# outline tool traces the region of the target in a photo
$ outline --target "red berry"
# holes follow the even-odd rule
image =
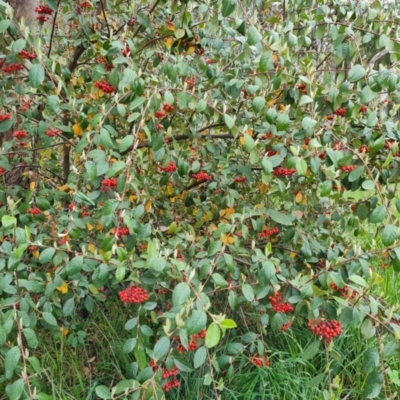
[[[102,81],[98,81],[93,85],[103,91],[105,93],[106,93],[110,94],[114,92],[114,88],[109,84],[106,82]]]
[[[139,304],[143,302],[148,300],[148,295],[147,291],[137,286],[131,286],[126,289],[121,291],[118,293],[121,301],[127,303],[132,303]]]
[[[169,173],[172,172],[176,171],[177,168],[174,162],[172,161],[171,160],[167,167],[163,167],[159,165],[158,167],[161,172]]]
[[[103,180],[102,180],[101,184],[102,188],[102,191],[106,191],[112,189],[116,189],[117,187],[117,179],[115,178],[108,178]]]
[[[274,227],[274,228],[263,230],[265,231],[260,232],[259,237],[261,238],[265,238],[271,236],[271,235],[279,233],[279,229],[278,227]]]
[[[201,172],[193,174],[190,176],[196,180],[201,181],[209,181],[213,179],[211,175],[209,175],[205,172],[203,171],[199,171]]]
[[[37,215],[41,214],[41,210],[35,207],[31,208],[30,207],[27,211],[27,213],[33,215]]]
[[[313,318],[308,324],[309,329],[315,334],[321,337],[321,340],[328,342],[331,342],[333,338],[337,337],[339,335],[343,332],[339,321],[335,320],[321,320],[317,321]]]
[[[278,167],[274,169],[273,174],[276,176],[289,176],[294,174],[295,172],[296,174],[296,169],[288,169],[280,167]]]

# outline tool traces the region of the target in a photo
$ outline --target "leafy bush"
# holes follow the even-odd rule
[[[37,351],[46,333],[75,347],[86,343],[79,319],[116,294],[126,306],[126,330],[129,334],[122,351],[133,358],[123,379],[112,388],[101,384],[94,389],[98,398],[151,399],[179,392],[179,376],[201,368],[205,385],[212,385],[216,396],[223,386],[220,370],[232,377],[239,359],[261,368],[274,368],[274,359],[269,356],[269,339],[296,325],[307,327],[312,340],[306,357],[312,358],[324,347],[328,366],[336,337],[349,327],[359,329],[366,340],[376,337],[378,345],[365,363],[364,398],[378,397],[385,378],[385,360],[398,352],[400,332],[397,311],[371,290],[383,280],[371,267],[371,261],[378,258],[400,270],[398,239],[399,130],[396,112],[399,93],[397,19],[394,5],[363,2],[356,4],[290,0],[281,4],[258,1],[154,1],[128,2],[119,0],[82,2],[49,0],[36,10],[38,22],[31,29],[13,19],[10,7],[0,1],[2,45],[0,128],[3,136],[0,163],[2,177],[0,245],[0,345],[5,367],[2,376],[8,398],[51,398],[29,371],[41,368]],[[327,399],[335,391],[329,370]],[[225,346],[232,329],[237,339]]]

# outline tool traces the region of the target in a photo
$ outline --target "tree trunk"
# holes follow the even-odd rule
[[[40,3],[40,0],[8,0],[8,2],[15,12],[14,17],[19,21],[23,16],[25,19],[25,24],[30,27],[36,18],[36,14],[34,10]]]

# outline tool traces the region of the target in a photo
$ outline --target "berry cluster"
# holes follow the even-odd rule
[[[334,115],[332,114],[331,114],[327,116],[327,118],[330,122],[331,121],[334,119]]]
[[[299,91],[303,94],[307,94],[306,86],[303,82],[302,84],[297,85],[297,89],[299,89]]]
[[[270,361],[265,357],[255,355],[250,357],[250,362],[259,367],[265,367],[270,365]]]
[[[41,214],[41,210],[35,207],[31,208],[30,207],[27,211],[27,213],[33,215],[37,215]]]
[[[348,286],[345,286],[342,288],[337,287],[334,283],[330,283],[330,288],[336,292],[338,292],[343,296],[349,299],[349,300],[353,300],[356,297],[357,293],[355,290],[351,290]]]
[[[68,242],[68,238],[66,237],[62,238],[61,238],[58,243],[60,246],[61,246],[67,243]]]
[[[125,57],[129,57],[131,53],[130,49],[127,45],[121,50],[121,54]]]
[[[86,217],[90,215],[89,211],[87,211],[87,207],[86,206],[82,206],[82,217]]]
[[[112,189],[116,189],[117,187],[117,179],[115,178],[108,178],[101,181],[102,191],[106,191]]]
[[[134,26],[137,22],[138,21],[134,18],[131,18],[127,23],[128,26],[130,27]]]
[[[385,141],[385,143],[384,147],[387,149],[389,149],[394,145],[394,141],[390,141],[392,140],[388,141]]]
[[[152,368],[155,373],[158,369],[158,367],[155,360],[154,359],[150,359],[149,366],[152,367]]]
[[[114,92],[114,88],[109,84],[106,82],[102,81],[98,81],[93,85],[103,91],[105,93],[106,93],[110,94]]]
[[[350,172],[357,168],[357,166],[355,165],[346,165],[348,166],[344,166],[340,167],[341,170],[345,172]]]
[[[45,5],[40,5],[34,9],[36,13],[40,14],[35,18],[38,20],[43,23],[49,20],[49,15],[52,15],[53,11],[51,8]]]
[[[280,167],[274,169],[273,174],[276,176],[289,176],[294,174],[295,172],[296,174],[296,169],[288,169]]]
[[[163,106],[163,110],[167,112],[171,112],[174,111],[174,107],[171,105],[167,103],[164,103]]]
[[[199,172],[191,175],[192,178],[199,181],[208,181],[212,180],[212,176],[207,174],[206,172],[202,171]]]
[[[161,118],[165,117],[165,113],[162,111],[156,111],[154,115],[155,115],[156,118]]]
[[[193,334],[192,337],[194,340],[201,339],[205,338],[206,334],[206,330],[203,330],[196,334]]]
[[[24,68],[23,64],[18,63],[14,63],[3,67],[2,70],[2,71],[6,73],[11,74],[15,73],[23,69],[25,69]]]
[[[147,291],[137,286],[131,286],[126,289],[119,292],[118,294],[122,302],[139,304],[143,302],[148,300],[148,295]]]
[[[116,237],[121,237],[129,234],[129,229],[126,227],[119,227],[121,228],[116,227],[115,229],[114,227],[114,235],[118,236]]]
[[[274,310],[277,312],[284,313],[288,313],[293,311],[293,306],[289,303],[284,303],[283,300],[282,294],[279,292],[277,292],[272,295],[268,297]]]
[[[82,8],[90,8],[91,6],[91,5],[88,1],[84,1],[80,6]]]
[[[187,83],[189,91],[193,89],[196,82],[196,78],[194,77],[190,77],[192,78],[186,78],[185,81]]]
[[[28,135],[25,130],[18,130],[20,131],[15,131],[12,136],[15,138],[20,139],[27,137],[28,137]]]
[[[46,130],[45,131],[45,135],[49,137],[53,137],[56,136],[62,132],[58,129],[48,129]]]
[[[21,112],[23,112],[27,111],[29,107],[33,101],[34,100],[30,99],[26,100],[22,99],[22,103],[20,109]]]
[[[110,71],[114,68],[113,64],[108,62],[104,57],[97,57],[97,61],[102,64],[104,64],[106,71]]]
[[[6,170],[2,167],[0,167],[0,174],[1,176],[4,172],[5,173]]]
[[[281,328],[280,329],[281,331],[285,331],[289,329],[292,325],[293,321],[289,320],[291,321],[286,322],[288,323],[283,324]]]
[[[166,379],[170,377],[175,376],[179,374],[179,370],[175,365],[172,370],[169,371],[165,368],[162,369],[163,373],[162,374],[162,379]],[[154,371],[154,366],[153,369]],[[153,361],[154,363],[154,360]]]
[[[360,108],[359,112],[362,113],[366,113],[366,112],[368,109],[369,108],[365,105],[362,105]]]
[[[271,236],[271,235],[279,233],[279,229],[278,227],[274,227],[274,228],[263,230],[265,231],[260,232],[259,237],[262,238],[266,238]]]
[[[335,320],[321,320],[317,321],[313,318],[308,324],[308,328],[315,334],[321,337],[321,339],[327,342],[331,342],[333,338],[336,337],[342,333],[342,328],[339,321]]]
[[[172,161],[171,160],[167,167],[165,167],[159,166],[159,170],[162,172],[169,173],[176,171],[177,168],[174,162]]]
[[[369,147],[366,145],[361,145],[359,149],[358,148],[359,153],[369,153]]]
[[[29,246],[28,249],[29,251],[33,252],[37,250],[38,249],[37,246]]]
[[[235,183],[241,183],[246,181],[248,179],[245,177],[236,177],[234,180]]]
[[[2,122],[10,119],[11,118],[11,114],[9,113],[2,113],[4,114],[0,114],[0,122]]]
[[[345,107],[341,107],[343,108],[339,108],[334,111],[333,114],[339,116],[344,116],[346,114],[347,110]]]
[[[29,60],[33,60],[37,58],[36,52],[35,54],[34,52],[30,53],[30,52],[25,50],[21,50],[18,54],[24,58],[25,59]]]
[[[191,340],[188,344],[188,351],[195,351],[197,348],[197,342],[195,340]],[[185,352],[186,350],[186,349],[182,344],[178,344],[176,347],[176,350],[179,352]]]
[[[165,392],[169,392],[170,390],[179,386],[180,384],[178,380],[177,379],[173,379],[173,380],[167,382],[165,386],[164,385],[164,390]]]

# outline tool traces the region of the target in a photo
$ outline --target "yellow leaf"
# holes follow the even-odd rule
[[[145,131],[144,133],[143,131],[139,133],[139,141],[141,142],[145,142],[146,140],[146,136]]]
[[[295,252],[291,252],[290,255],[290,257],[294,259],[296,257],[296,253]]]
[[[101,224],[99,222],[96,226],[96,230],[100,230],[99,231],[103,230],[103,228]]]
[[[261,184],[258,186],[261,194],[264,194],[268,193],[268,188],[269,188],[267,184],[261,183],[263,184]]]
[[[186,52],[187,55],[191,55],[194,51],[195,53],[196,47],[194,46],[190,46]]]
[[[165,44],[167,48],[170,48],[171,47],[173,42],[173,38],[168,38],[165,40]]]
[[[173,194],[175,190],[174,186],[170,185],[168,185],[166,190],[168,195],[172,195]]]
[[[96,248],[94,244],[92,243],[91,242],[88,246],[88,251],[92,253],[94,253]]]
[[[59,329],[61,334],[64,336],[66,336],[68,334],[69,330],[64,328],[62,325]]]
[[[137,196],[135,194],[131,194],[129,197],[129,202],[132,202],[137,199]]]
[[[226,208],[225,211],[225,216],[229,216],[233,214],[235,211],[233,208]]]
[[[57,286],[57,290],[64,294],[68,293],[68,287],[67,283],[63,281],[62,285],[58,287]]]
[[[34,191],[35,190],[36,182],[30,182],[30,191]]]
[[[152,208],[152,204],[151,202],[147,202],[147,204],[145,206],[146,211],[149,212],[150,212],[151,208]]]
[[[240,137],[239,140],[242,146],[244,146],[244,137]]]
[[[253,130],[251,129],[247,129],[246,132],[247,135],[252,136],[253,134]]]
[[[168,22],[167,25],[167,30],[174,31],[175,29],[174,25],[170,22]]]
[[[295,197],[295,201],[298,203],[301,203],[303,199],[303,197],[302,193],[298,192]]]
[[[229,234],[230,235],[228,235],[224,233],[224,234],[221,235],[221,239],[222,243],[226,245],[231,244],[235,241],[234,240],[233,236]]]
[[[82,135],[83,131],[81,127],[77,124],[75,124],[72,126],[73,132],[74,134],[80,136]]]
[[[92,224],[88,223],[86,223],[87,230],[90,231],[94,229],[92,228],[94,228]]]
[[[32,254],[35,259],[38,259],[40,254],[39,250],[35,250]]]

